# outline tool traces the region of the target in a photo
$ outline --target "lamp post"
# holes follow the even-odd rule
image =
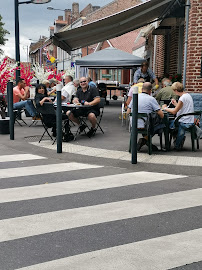
[[[15,12],[15,45],[16,61],[19,68],[20,64],[20,57],[19,34],[19,5],[22,4],[32,4],[30,3],[37,4],[45,4],[51,2],[51,0],[34,0],[19,2],[18,0],[14,0]],[[17,82],[20,77],[20,69],[16,69],[16,80]]]

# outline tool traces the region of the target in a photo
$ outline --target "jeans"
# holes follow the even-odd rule
[[[13,104],[13,109],[15,110],[19,110],[23,108],[27,108],[26,109],[28,112],[32,117],[36,116],[37,113],[35,108],[31,100],[24,100],[26,101],[21,101]]]
[[[181,148],[181,144],[184,138],[186,130],[187,129],[195,124],[193,123],[186,123],[178,122],[179,126],[178,125],[178,130],[176,139],[176,143],[175,147],[176,149],[180,149]],[[174,120],[173,119],[170,123],[170,129],[174,129],[175,128],[174,124]]]

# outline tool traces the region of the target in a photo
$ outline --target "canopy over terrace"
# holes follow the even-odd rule
[[[150,0],[146,2],[110,16],[77,28],[57,33],[53,37],[53,43],[57,46],[61,48],[69,53],[73,50],[94,44],[109,39],[119,36],[126,33],[144,26],[156,20],[163,19],[175,6],[176,0]]]
[[[109,69],[118,68],[131,68],[136,66],[140,66],[144,59],[141,58],[122,51],[112,47],[110,47],[103,50],[99,51],[96,52],[86,56],[78,60],[76,60],[76,65],[78,65],[81,67],[95,68],[104,69],[111,68]]]

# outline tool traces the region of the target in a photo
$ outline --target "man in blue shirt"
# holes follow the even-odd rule
[[[158,116],[162,119],[164,116],[164,114],[160,107],[155,98],[151,96],[151,94],[152,86],[150,82],[145,82],[142,87],[142,93],[138,94],[138,113],[147,113],[156,112]],[[148,137],[147,136],[143,136],[145,137],[139,139],[137,146],[137,150],[139,151],[143,145],[147,144]],[[142,119],[138,119],[138,129],[144,128],[144,122]],[[132,112],[133,103],[133,99],[129,104],[128,108],[129,108],[127,112],[128,113]],[[152,149],[153,151],[157,151],[159,149],[154,145],[152,145]],[[161,123],[157,128],[156,126],[156,131],[162,127]]]
[[[156,89],[158,89],[159,85],[159,84],[158,80],[153,72],[149,67],[149,65],[147,61],[144,61],[141,65],[141,67],[137,69],[134,75],[134,83],[137,83],[140,78],[142,78],[146,81],[144,82],[152,82],[152,80],[154,80],[156,85]]]

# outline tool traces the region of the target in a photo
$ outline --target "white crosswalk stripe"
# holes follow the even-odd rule
[[[189,213],[184,220],[187,211],[199,213],[202,206],[202,187],[199,182],[191,187],[191,183],[186,175],[180,175],[140,171],[136,172],[126,171],[120,168],[118,173],[117,168],[73,162],[48,165],[48,159],[38,156],[21,154],[4,156],[7,163],[14,161],[30,161],[35,160],[34,166],[26,166],[13,168],[1,169],[0,184],[5,185],[6,181],[12,179],[8,188],[0,188],[0,207],[2,216],[6,209],[12,209],[16,204],[15,212],[0,219],[0,252],[2,256],[0,263],[2,269],[43,270],[61,270],[65,269],[78,270],[96,270],[100,269],[121,270],[161,270],[173,268],[202,261],[202,229],[198,224],[195,228]],[[87,178],[78,174],[82,170],[91,171],[92,168],[101,174],[104,167],[110,172],[106,175]],[[46,174],[52,179],[51,183],[29,184],[33,176],[39,178]],[[52,201],[54,206],[57,201],[61,203],[56,210],[51,208]],[[19,188],[17,183],[23,175],[25,179]],[[129,199],[124,196],[130,191],[132,195]],[[199,225],[202,218],[196,214]],[[49,211],[45,210],[46,204],[50,205]],[[64,176],[62,180],[58,177],[58,173]],[[41,159],[45,161],[44,165],[39,164]],[[13,260],[8,260],[11,252]],[[186,189],[183,189],[182,182],[185,183]],[[156,189],[162,190],[159,194]],[[92,195],[94,199],[90,204]],[[176,185],[176,190],[171,186]],[[74,178],[74,174],[80,177]],[[147,194],[147,188],[151,190]]]
[[[189,207],[194,207],[202,205],[202,189],[181,192],[145,198],[116,202],[95,206],[86,207],[53,212],[44,214],[33,215],[26,217],[21,217],[0,221],[0,227],[5,229],[0,231],[0,241],[7,241],[24,237],[46,233],[78,227],[123,219],[161,213],[163,212],[177,210]],[[13,235],[14,230],[15,234]]]
[[[170,179],[181,178],[185,177],[180,175],[164,174],[160,173],[158,174],[149,172],[137,172],[135,173],[131,173],[116,175],[92,178],[88,179],[70,181],[66,182],[60,182],[56,183],[25,187],[0,190],[0,203],[7,202],[33,199],[67,194],[71,194],[81,192],[85,192],[95,190],[111,188],[137,184],[150,182],[161,181]],[[90,166],[85,169],[91,168]],[[64,167],[67,168],[67,165]]]
[[[202,229],[199,229],[190,231],[143,241],[102,250],[87,253],[44,263],[30,266],[31,267],[21,268],[21,270],[48,270],[52,269],[57,270],[63,270],[68,266],[69,269],[80,270],[86,269],[90,270],[101,269],[112,269],[121,270],[125,269],[130,270],[165,270],[199,261],[202,259],[201,251],[202,245]]]
[[[0,179],[7,178],[25,176],[37,175],[46,174],[56,173],[70,171],[74,170],[78,170],[78,163],[62,163],[60,164],[51,164],[51,166],[49,165],[42,165],[27,167],[15,168],[15,170],[12,169],[14,168],[8,169],[3,169],[1,170]],[[79,170],[83,169],[98,168],[102,166],[99,166],[95,165],[81,164],[80,162],[79,166]]]

